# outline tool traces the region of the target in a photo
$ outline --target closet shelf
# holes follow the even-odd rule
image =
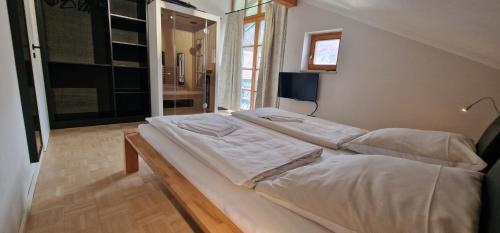
[[[56,61],[49,61],[49,63],[59,64],[74,65],[91,66],[109,67],[112,65],[110,64],[100,64],[92,63],[76,62],[72,62]]]
[[[143,88],[125,88],[119,87],[121,88],[115,88],[114,87],[115,91],[120,92],[131,92],[135,93],[139,92],[144,93],[144,92]]]
[[[116,44],[118,44],[127,46],[131,46],[142,47],[147,48],[147,45],[143,44],[132,43],[119,41],[114,41],[111,43]]]
[[[120,89],[116,89],[115,93],[118,94],[146,94],[146,92],[142,91],[120,91]]]
[[[113,28],[125,30],[130,31],[144,32],[145,34],[146,28],[146,20],[120,15],[114,14],[110,14],[111,16],[111,27]]]
[[[112,18],[128,21],[134,21],[144,23],[146,23],[146,20],[132,17],[116,14],[112,14],[114,13],[110,14]]]
[[[131,69],[141,69],[145,70],[148,68],[145,66],[139,66],[123,65],[114,65],[112,66],[116,68]]]

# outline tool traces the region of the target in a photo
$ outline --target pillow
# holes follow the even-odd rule
[[[474,144],[472,140],[460,135],[447,132],[418,130],[414,129],[392,128],[387,128],[373,131],[355,139],[343,145],[343,148],[363,154],[379,154],[409,159],[434,164],[453,167],[459,167],[475,171],[482,171],[487,165],[475,152]]]
[[[482,173],[459,168],[447,167],[380,155],[341,155],[330,157],[318,163],[291,170],[272,180],[266,180],[259,183],[256,188],[256,192],[274,202],[337,233],[422,233],[426,232],[441,233],[478,233],[481,196]]]

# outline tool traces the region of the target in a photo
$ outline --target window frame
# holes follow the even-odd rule
[[[337,66],[338,62],[336,65],[318,65],[314,64],[314,59],[316,44],[319,41],[329,40],[333,40],[338,39],[339,41],[339,49],[337,52],[339,55],[341,39],[342,35],[342,31],[338,31],[336,32],[332,32],[317,34],[313,34],[310,36],[310,40],[308,62],[308,70],[330,71],[337,71]],[[338,61],[338,56],[337,58],[337,63]]]
[[[250,108],[251,110],[255,109],[255,100],[257,89],[256,91],[257,84],[258,74],[260,70],[259,64],[257,64],[258,60],[258,51],[260,46],[259,43],[259,36],[261,24],[265,19],[265,12],[261,12],[264,5],[260,5],[265,1],[263,0],[258,0],[257,5],[258,3],[257,9],[258,7],[257,14],[250,16],[246,16],[246,12],[244,20],[243,26],[251,23],[255,23],[254,44],[250,46],[242,46],[242,50],[244,48],[253,48],[253,55],[252,68],[245,68],[241,67],[242,70],[252,70],[251,90],[250,91],[251,96],[250,99]],[[236,0],[231,0],[231,9],[234,11],[239,9],[235,9],[236,4],[235,3]],[[246,7],[249,0],[245,0],[244,6]]]

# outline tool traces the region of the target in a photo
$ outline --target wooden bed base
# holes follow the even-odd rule
[[[180,204],[201,228],[205,232],[223,233],[230,232],[241,232],[241,230],[230,220],[194,186],[173,166],[144,139],[137,130],[124,132],[125,169],[127,174],[139,171],[139,160],[138,156],[140,155]]]

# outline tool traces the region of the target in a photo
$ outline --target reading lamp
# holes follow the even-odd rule
[[[495,100],[491,97],[483,97],[473,103],[467,107],[463,108],[462,109],[463,112],[468,112],[472,107],[481,102],[485,100],[490,100],[498,115],[499,114],[500,116],[500,112],[497,105],[496,104]]]

